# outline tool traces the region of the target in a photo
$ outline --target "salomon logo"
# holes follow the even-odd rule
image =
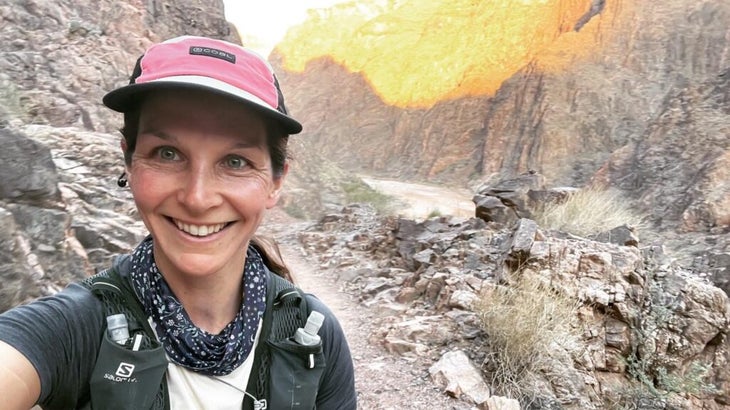
[[[137,378],[131,377],[135,369],[135,366],[136,365],[124,362],[120,362],[118,367],[114,375],[107,373],[104,376],[105,379],[118,383],[122,382],[131,383],[137,383]]]
[[[135,365],[123,362],[121,362],[115,374],[119,377],[126,378],[130,378],[135,368]]]

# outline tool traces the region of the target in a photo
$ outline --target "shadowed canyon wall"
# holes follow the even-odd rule
[[[176,1],[138,0],[121,2],[108,0],[92,1],[11,0],[0,5],[0,97],[4,103],[0,108],[0,121],[11,119],[29,123],[39,123],[57,126],[76,126],[88,130],[114,132],[121,125],[119,116],[102,106],[100,102],[105,92],[126,83],[136,60],[148,46],[154,42],[180,35],[206,35],[233,40],[237,40],[237,33],[224,18],[222,0],[208,1]]]
[[[128,190],[117,189],[115,180],[123,170],[118,130],[122,116],[102,106],[101,99],[105,92],[127,82],[135,61],[150,43],[183,34],[205,35],[236,40],[235,32],[224,18],[222,2],[187,0],[161,2],[156,0],[123,2],[105,0],[99,1],[11,0],[0,5],[0,146],[0,217],[4,229],[0,242],[0,311],[39,296],[54,293],[71,281],[77,280],[109,265],[111,255],[129,250],[145,233]]]

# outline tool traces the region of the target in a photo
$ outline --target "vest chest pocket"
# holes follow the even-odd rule
[[[270,378],[270,397],[268,405],[268,409],[289,409],[294,410],[305,409],[310,410],[315,408],[316,399],[319,388],[320,379],[326,365],[321,341],[315,345],[302,345],[288,339],[275,342],[271,341],[267,342],[270,347],[271,361]]]
[[[154,348],[143,350],[135,350],[116,343],[110,339],[105,331],[95,366],[90,380],[91,406],[92,410],[131,410],[150,409],[160,404],[155,402],[158,396],[168,363],[164,353],[163,347],[154,341]]]

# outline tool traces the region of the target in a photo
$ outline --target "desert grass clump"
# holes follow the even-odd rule
[[[443,216],[442,212],[438,209],[437,208],[432,210],[431,210],[427,216],[427,219],[435,218]]]
[[[531,380],[541,377],[554,361],[550,353],[563,349],[563,351],[576,344],[579,337],[571,324],[575,317],[578,305],[577,301],[561,293],[539,278],[524,271],[514,283],[508,286],[496,285],[484,293],[477,309],[486,338],[486,358],[483,368],[486,374],[491,377],[491,385],[499,394],[523,400],[533,397],[537,392],[531,391]]]
[[[536,210],[534,217],[540,226],[549,229],[553,229],[582,236],[588,236],[608,231],[619,226],[625,225],[637,229],[644,227],[645,223],[644,218],[632,208],[628,201],[622,197],[619,191],[614,189],[606,189],[598,187],[586,187],[569,195],[567,199],[560,203],[550,203]]]
[[[381,213],[388,213],[392,201],[392,197],[381,193],[372,188],[360,179],[347,181],[341,184],[341,187],[345,195],[345,198],[348,204],[357,203],[368,203]]]

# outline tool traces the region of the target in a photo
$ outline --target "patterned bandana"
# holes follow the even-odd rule
[[[245,262],[243,281],[244,285],[242,306],[235,318],[217,335],[211,334],[195,326],[161,274],[154,260],[153,249],[153,241],[150,235],[132,252],[132,262],[131,277],[135,292],[142,303],[146,314],[150,316],[156,326],[156,332],[169,358],[175,363],[204,375],[217,376],[227,375],[241,365],[252,350],[259,323],[265,309],[266,287],[266,271],[262,258],[254,248],[249,246]]]

